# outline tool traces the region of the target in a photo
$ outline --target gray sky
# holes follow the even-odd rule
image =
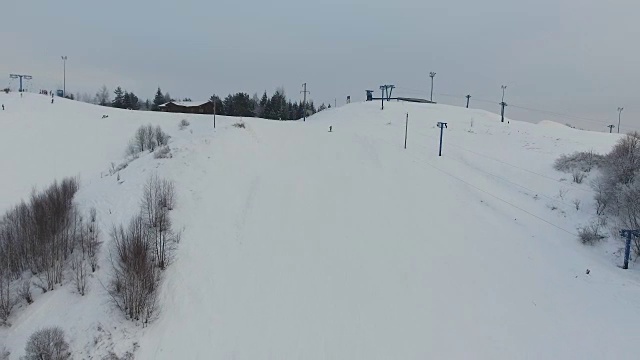
[[[471,106],[499,112],[499,105],[474,100],[500,101],[502,83],[508,86],[505,101],[510,104],[584,117],[595,121],[569,119],[508,107],[506,116],[535,122],[550,119],[583,127],[606,130],[605,124],[617,122],[617,106],[624,106],[622,131],[640,130],[639,109],[635,109],[635,85],[640,82],[640,51],[636,45],[640,32],[640,2],[633,0],[549,0],[527,1],[505,0],[449,0],[445,1],[399,0],[306,1],[301,0],[243,1],[177,1],[115,0],[99,2],[72,0],[57,1],[45,0],[3,1],[0,19],[0,40],[4,50],[0,64],[1,86],[9,85],[8,73],[25,73],[33,75],[32,90],[62,86],[62,55],[67,55],[67,92],[95,92],[104,83],[111,90],[118,85],[136,93],[141,99],[152,98],[157,86],[177,97],[189,97],[195,100],[206,99],[213,93],[224,95],[231,92],[270,92],[283,85],[289,97],[297,97],[305,81],[316,104],[337,100],[340,105],[348,94],[356,101],[365,99],[365,89],[377,89],[382,83],[395,84],[397,95],[429,97],[429,71],[436,71],[434,101],[464,105],[465,98],[446,97],[438,94],[472,95]]]

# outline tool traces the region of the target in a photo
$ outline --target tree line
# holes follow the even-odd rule
[[[247,93],[241,92],[230,94],[223,98],[215,94],[208,99],[214,103],[215,113],[219,115],[251,117],[258,117],[276,120],[295,120],[303,118],[305,114],[309,116],[332,106],[323,104],[316,108],[312,100],[305,102],[287,99],[283,88],[278,88],[270,97],[265,90],[260,98],[256,92],[251,96]],[[107,87],[103,85],[96,94],[93,103],[103,106],[135,110],[160,111],[160,106],[171,101],[176,101],[168,92],[163,92],[159,86],[152,100],[141,101],[137,95],[119,86],[113,91],[113,100]],[[185,98],[177,101],[189,102],[191,98]],[[78,99],[87,99],[90,97],[78,95]]]

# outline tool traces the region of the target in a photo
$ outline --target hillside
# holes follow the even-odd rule
[[[111,109],[60,99],[51,105],[47,96],[0,94],[7,110],[0,113],[0,167],[6,171],[0,193],[0,211],[29,196],[32,186],[42,187],[63,176],[80,175],[82,185],[76,199],[81,208],[97,207],[104,243],[99,270],[91,280],[89,293],[81,298],[69,285],[36,297],[34,304],[16,309],[9,328],[0,328],[0,342],[18,359],[31,332],[52,323],[64,328],[76,358],[100,358],[112,351],[119,355],[135,350],[136,359],[392,359],[452,358],[511,359],[539,358],[594,359],[633,357],[639,311],[640,279],[636,265],[627,271],[617,268],[617,238],[595,247],[585,247],[576,240],[576,228],[590,220],[594,213],[589,181],[572,185],[570,176],[552,170],[553,161],[561,154],[581,150],[609,151],[619,135],[580,131],[566,127],[512,121],[500,123],[498,114],[443,105],[388,103],[381,112],[378,103],[356,103],[318,113],[303,123],[245,119],[246,129],[231,126],[240,119],[218,117],[217,129],[212,129],[210,116],[149,113]],[[178,197],[173,224],[183,231],[175,262],[166,270],[160,298],[161,316],[146,329],[125,319],[112,306],[101,284],[109,277],[109,228],[127,221],[134,214],[145,180],[154,172],[175,180]],[[122,163],[126,146],[138,126],[148,123],[159,124],[171,135],[172,159],[157,159],[145,154],[120,172],[121,183],[107,173],[112,163]],[[442,158],[437,156],[439,130],[436,121],[447,121]],[[403,149],[406,112],[409,116],[408,149]],[[179,131],[178,122],[185,117],[192,125]]]

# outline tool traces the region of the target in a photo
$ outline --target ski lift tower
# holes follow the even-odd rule
[[[10,74],[10,78],[13,79],[17,79],[18,77],[20,81],[19,92],[23,92],[23,79],[26,80],[31,80],[33,76],[29,75],[14,74]]]

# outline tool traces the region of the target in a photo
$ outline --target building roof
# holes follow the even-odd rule
[[[206,100],[208,101],[195,101],[185,102],[173,101],[165,103],[166,104],[159,105],[159,107],[164,107],[171,103],[177,106],[186,107],[198,107],[205,104],[210,102],[210,100]]]

